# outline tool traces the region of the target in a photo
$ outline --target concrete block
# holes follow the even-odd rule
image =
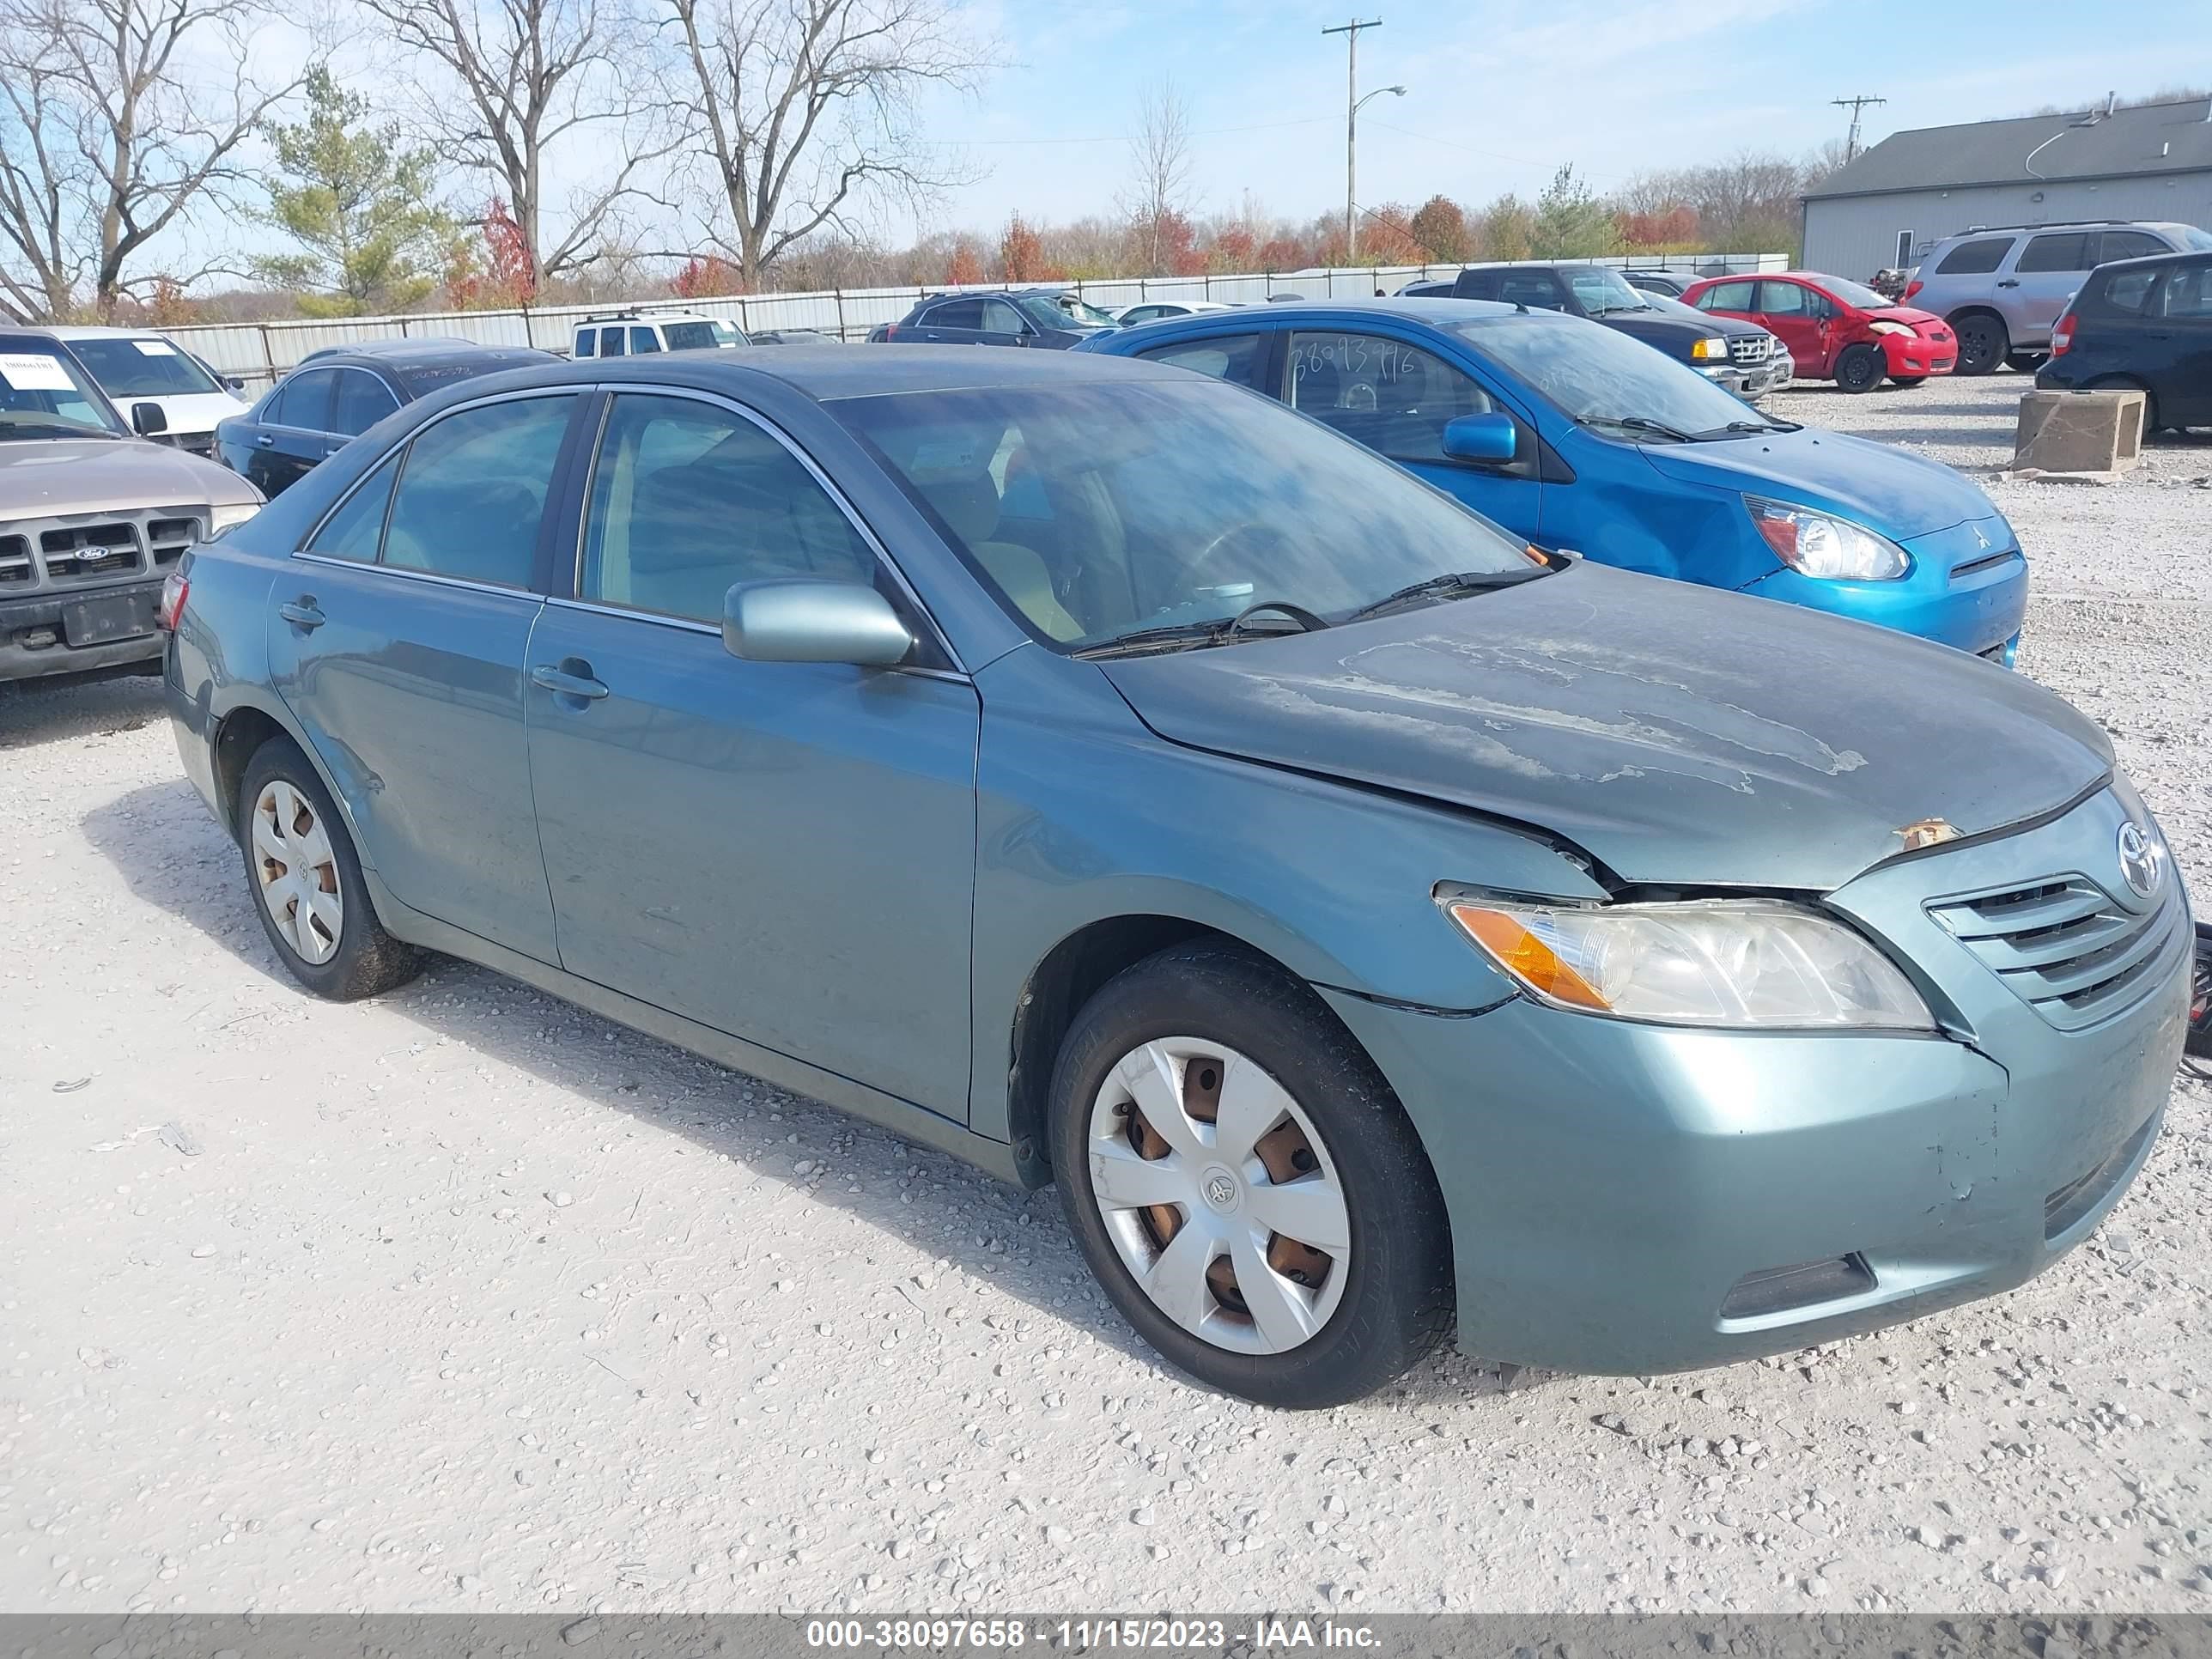
[[[2023,396],[2019,410],[2014,470],[2034,469],[2046,473],[2116,473],[2134,465],[2140,458],[2145,410],[2145,393],[2133,390],[2102,390],[2087,392],[2030,392]]]

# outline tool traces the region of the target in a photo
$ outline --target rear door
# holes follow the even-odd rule
[[[268,649],[270,677],[333,781],[358,835],[362,860],[403,904],[472,934],[547,963],[556,961],[552,914],[537,835],[524,724],[526,647],[540,609],[541,544],[571,417],[584,400],[574,391],[514,395],[459,407],[429,422],[367,477],[318,527],[270,590]]]
[[[1539,482],[1538,441],[1534,425],[1462,368],[1425,349],[1386,335],[1352,330],[1299,330],[1291,333],[1280,396],[1294,408],[1402,466],[1528,541],[1539,540],[1545,487]],[[1509,464],[1481,465],[1447,459],[1441,446],[1443,426],[1459,416],[1494,411],[1513,415],[1521,434],[1520,450]]]
[[[939,302],[924,312],[915,329],[901,328],[897,333],[900,339],[915,338],[927,343],[981,343],[984,301],[979,296],[965,296]]]
[[[1288,331],[1280,330],[1270,332],[1253,331],[1204,335],[1194,338],[1187,337],[1134,354],[1141,359],[1184,368],[1237,385],[1270,389],[1261,375],[1267,361],[1269,342]]]
[[[246,477],[271,499],[307,473],[329,453],[337,372],[331,368],[298,371],[277,388],[265,405],[244,468]]]
[[[2048,345],[2051,327],[2093,267],[2097,233],[2081,230],[2051,230],[2028,236],[2015,254],[2009,270],[2000,275],[1996,283],[1998,307],[2005,317],[2013,344],[2038,349]]]

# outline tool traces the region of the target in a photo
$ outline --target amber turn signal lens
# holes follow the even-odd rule
[[[1510,975],[1558,1002],[1599,1012],[1609,1012],[1610,1005],[1580,975],[1516,917],[1468,903],[1456,902],[1447,906],[1449,914]]]

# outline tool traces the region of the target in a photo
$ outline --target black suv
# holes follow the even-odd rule
[[[2185,253],[2138,258],[2099,266],[2092,271],[2051,331],[2051,354],[2036,375],[2037,386],[2042,390],[2140,389],[2147,392],[2144,430],[2212,425],[2212,253]]]
[[[1109,314],[1087,303],[1073,290],[1029,289],[1001,292],[926,295],[901,322],[879,325],[866,337],[872,343],[990,344],[1064,349],[1117,325]]]
[[[1462,271],[1449,290],[1452,297],[1494,301],[1588,318],[1634,337],[1746,398],[1757,398],[1791,379],[1792,360],[1770,331],[1737,319],[1708,316],[1692,319],[1631,285],[1620,271],[1606,265],[1565,262],[1557,264],[1522,263],[1473,266]]]
[[[459,339],[420,338],[327,348],[310,354],[244,414],[218,422],[216,431],[216,459],[254,483],[271,500],[326,457],[398,408],[456,380],[532,364],[544,365],[560,361],[550,354],[530,349],[485,347]]]

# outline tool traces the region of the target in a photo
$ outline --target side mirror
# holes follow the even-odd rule
[[[1494,411],[1459,416],[1444,425],[1440,445],[1445,456],[1456,460],[1490,465],[1509,463],[1514,459],[1518,445],[1518,430],[1511,416]]]
[[[234,392],[244,392],[247,387],[246,382],[242,378],[235,376],[225,376],[222,382],[227,389]]]
[[[134,431],[141,437],[151,438],[168,430],[168,424],[165,412],[160,404],[147,400],[132,404],[130,420]]]
[[[801,579],[777,579],[735,584],[726,593],[721,635],[726,651],[742,659],[757,661],[839,663],[866,666],[892,666],[906,659],[915,640],[888,600],[872,586],[863,582]]]

